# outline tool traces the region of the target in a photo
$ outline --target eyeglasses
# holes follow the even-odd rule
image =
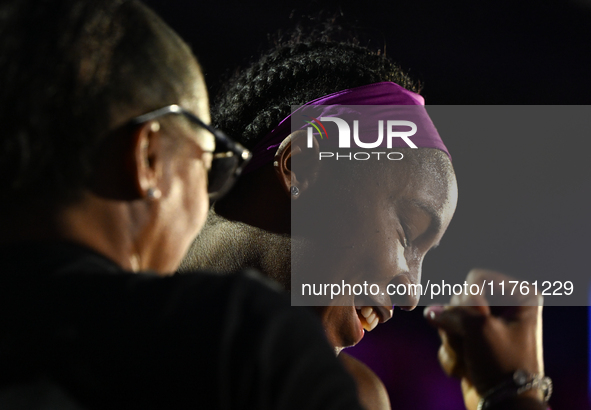
[[[132,124],[141,124],[165,115],[172,114],[182,115],[192,123],[210,132],[215,137],[215,149],[213,152],[209,151],[205,151],[213,154],[212,164],[208,172],[208,191],[210,201],[218,199],[226,193],[232,186],[252,156],[249,150],[245,148],[240,144],[232,140],[221,131],[206,124],[191,112],[175,104],[173,104],[136,117],[129,121]]]

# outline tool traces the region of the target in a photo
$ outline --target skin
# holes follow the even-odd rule
[[[322,220],[326,223],[320,230],[330,232],[334,249],[348,248],[346,253],[335,252],[327,263],[336,277],[359,281],[361,272],[365,280],[385,286],[389,283],[420,283],[422,261],[429,250],[438,244],[452,218],[457,202],[457,185],[451,165],[445,154],[436,152],[444,159],[424,164],[417,160],[409,160],[393,169],[382,167],[378,174],[372,173],[372,181],[379,180],[381,184],[359,183],[344,187],[346,192],[354,189],[355,195],[347,194],[344,200],[353,201],[354,207],[339,210],[332,207]],[[286,140],[277,153],[274,163],[246,176],[229,196],[216,204],[203,231],[195,242],[188,258],[184,264],[185,269],[214,269],[224,271],[254,266],[289,289],[291,285],[291,258],[294,244],[290,243],[292,206],[305,206],[306,200],[326,191],[322,179],[331,180],[330,172],[309,167],[310,172],[297,174],[291,170],[292,160],[307,161],[315,154],[303,148],[301,135],[293,135]],[[419,301],[415,297],[403,297],[393,300],[387,297],[362,301],[352,299],[338,301],[339,306],[325,306],[316,308],[329,340],[338,355],[344,347],[355,345],[364,333],[355,305],[391,307],[397,305],[405,310],[413,310]],[[340,355],[344,365],[356,379],[361,401],[366,409],[390,409],[386,388],[373,372],[362,363],[344,353]],[[316,237],[316,242],[308,241],[293,255],[307,255],[325,239]],[[300,194],[296,200],[290,194],[290,186],[298,186]],[[357,220],[359,224],[340,224],[342,220]],[[391,316],[385,312],[379,322],[386,322]],[[334,238],[346,238],[344,243],[335,243]],[[347,231],[338,230],[344,225],[348,225]],[[303,266],[304,271],[313,266]],[[349,212],[357,212],[353,217]]]
[[[326,219],[326,224],[315,230],[305,245],[292,248],[292,255],[297,261],[292,273],[295,277],[306,272],[312,277],[328,277],[320,275],[330,269],[334,278],[343,278],[351,283],[374,283],[385,289],[388,284],[420,284],[422,263],[428,251],[439,243],[452,218],[457,202],[457,184],[448,157],[437,151],[428,154],[440,157],[438,161],[424,161],[409,151],[405,162],[372,167],[358,171],[358,175],[339,175],[337,179],[330,175],[325,179],[330,181],[343,180],[343,184],[334,181],[335,189],[331,190],[330,183],[323,183],[323,177],[319,175],[316,183],[321,196],[331,199],[313,210],[319,217],[313,221],[315,225]],[[380,323],[387,321],[391,315],[387,310],[396,305],[405,310],[413,310],[418,303],[418,296],[391,296],[386,295],[360,296],[348,295],[337,300],[334,306],[320,307],[318,310],[330,341],[337,349],[357,344],[360,338],[359,318],[354,306],[384,306],[380,313]],[[307,199],[306,195],[315,197],[314,187],[310,186],[301,193],[292,206],[297,207]],[[314,252],[321,253],[321,263],[314,259]],[[318,231],[325,232],[329,235],[318,235]],[[309,257],[299,257],[300,252]],[[338,207],[333,204],[349,204]],[[292,215],[299,213],[296,207]],[[299,267],[299,261],[303,261],[303,267]],[[312,198],[314,205],[317,198]],[[306,276],[302,281],[307,282]]]
[[[343,352],[338,356],[348,372],[354,377],[357,387],[358,394],[362,406],[366,409],[387,409],[391,408],[388,393],[383,383],[371,369],[355,358]]]
[[[0,221],[0,237],[3,243],[22,241],[71,241],[88,247],[106,256],[124,268],[133,271],[150,270],[163,274],[174,272],[193,239],[205,222],[208,207],[207,172],[211,159],[202,150],[202,145],[211,145],[210,137],[204,132],[191,128],[174,118],[152,121],[133,128],[120,126],[143,111],[129,110],[126,117],[114,120],[112,141],[118,141],[104,150],[104,156],[98,160],[97,177],[89,188],[84,190],[77,201],[64,205],[49,206],[45,203],[41,206],[33,204],[10,220]],[[178,102],[205,121],[209,121],[208,101],[205,86],[197,62],[193,60],[194,76],[188,84],[186,97]],[[161,193],[157,198],[150,198],[147,191],[151,188]]]
[[[457,186],[451,165],[444,154],[437,152],[438,158],[432,156],[412,158],[397,170],[388,170],[356,186],[365,190],[361,194],[353,195],[345,189],[346,196],[340,199],[354,203],[355,218],[363,217],[363,223],[356,224],[349,232],[337,232],[333,238],[354,238],[356,246],[338,255],[343,260],[331,259],[340,274],[353,278],[361,269],[374,275],[372,280],[394,283],[419,283],[422,262],[428,250],[438,244],[453,215],[457,201]],[[244,177],[235,189],[210,212],[206,226],[193,245],[183,265],[185,270],[204,268],[212,270],[229,271],[252,266],[276,280],[288,290],[292,286],[290,255],[294,245],[291,241],[290,207],[304,205],[307,196],[312,196],[322,176],[318,168],[311,166],[302,168],[310,172],[291,172],[292,156],[306,154],[297,136],[291,136],[281,146],[273,163]],[[541,326],[541,301],[506,301],[516,307],[510,310],[494,310],[488,307],[490,303],[485,296],[479,297],[454,298],[448,307],[428,307],[425,312],[428,319],[439,331],[442,338],[439,360],[447,373],[460,379],[467,409],[474,410],[483,394],[518,369],[543,374]],[[359,324],[353,301],[347,306],[321,307],[317,310],[336,353],[359,340]],[[361,403],[368,409],[390,409],[386,389],[377,376],[363,364],[342,352],[339,356],[356,381]],[[531,390],[503,403],[504,409],[545,410],[539,391]],[[351,220],[345,211],[338,213],[333,206],[321,219],[339,229],[346,224],[338,224],[340,219]],[[470,273],[466,279],[469,284],[499,278],[497,274],[478,270]],[[379,304],[396,304],[407,311],[416,307],[418,299],[405,297],[397,300],[379,301]],[[301,193],[295,200],[290,194],[290,187],[296,185]],[[373,195],[373,203],[367,206],[366,195]],[[380,180],[381,189],[371,183]],[[308,256],[302,246],[302,255]]]
[[[481,397],[488,391],[504,381],[518,369],[524,370],[531,374],[544,375],[544,369],[542,339],[542,313],[543,297],[535,294],[533,287],[529,286],[529,293],[525,296],[520,292],[507,296],[504,301],[505,307],[491,307],[491,298],[489,294],[479,295],[463,295],[453,296],[449,305],[429,307],[425,309],[425,315],[431,324],[438,328],[442,342],[438,355],[440,363],[447,374],[460,379],[466,407],[470,410],[475,410]],[[465,279],[469,284],[495,281],[497,285],[501,282],[515,279],[498,272],[482,269],[473,269]],[[521,394],[520,399],[530,401],[511,408],[528,409],[546,409],[545,405],[539,402],[544,399],[541,390],[530,390]],[[494,290],[499,294],[500,289]]]

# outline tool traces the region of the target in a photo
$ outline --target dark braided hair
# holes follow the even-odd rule
[[[392,81],[412,91],[419,92],[418,87],[402,69],[382,54],[358,45],[355,41],[331,41],[329,37],[316,32],[304,39],[300,29],[296,29],[295,33],[288,41],[280,43],[256,62],[230,80],[223,88],[218,101],[212,111],[213,120],[216,125],[247,147],[251,148],[283,119],[290,114],[292,105],[299,105],[325,95],[345,89],[385,81]]]
[[[31,203],[32,198],[39,204],[51,205],[76,198],[91,178],[94,152],[114,124],[151,109],[178,102],[186,94],[185,84],[194,74],[193,56],[186,44],[158,17],[137,0],[3,0],[0,5],[0,122],[2,129],[0,136],[0,164],[1,206],[18,207],[18,203]]]

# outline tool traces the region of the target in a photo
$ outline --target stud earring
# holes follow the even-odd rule
[[[300,192],[299,188],[295,186],[291,186],[290,191],[292,196],[294,197],[298,197],[300,193]]]
[[[159,199],[161,196],[161,191],[157,188],[155,188],[151,187],[150,189],[149,187],[146,193],[148,199],[153,200]]]
[[[151,124],[150,129],[153,132],[158,132],[160,129],[160,123],[157,121],[156,121]]]

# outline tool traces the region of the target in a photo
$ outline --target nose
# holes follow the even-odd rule
[[[390,272],[391,278],[388,284],[388,293],[393,304],[404,310],[409,311],[413,310],[418,305],[421,294],[419,285],[420,281],[422,263],[424,255],[404,248],[398,245],[396,261],[390,260]]]
[[[420,293],[420,286],[418,286],[420,279],[420,273],[417,275],[413,275],[407,271],[396,275],[389,283],[389,293],[396,293],[391,295],[392,303],[401,309],[407,311],[411,311],[416,308],[419,302],[421,294]]]

